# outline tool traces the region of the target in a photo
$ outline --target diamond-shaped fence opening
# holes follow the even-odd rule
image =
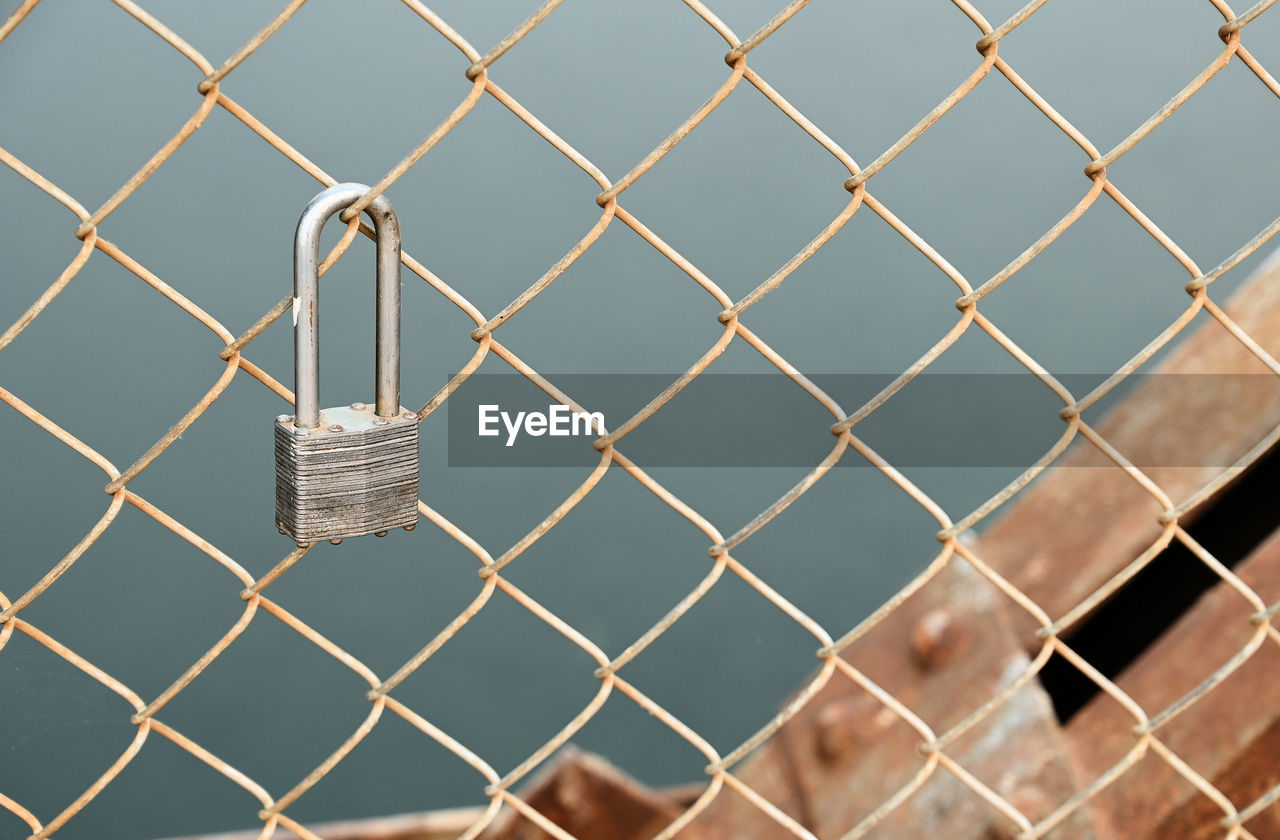
[[[1235,251],[1274,220],[1274,208],[1264,196],[1276,183],[1274,174],[1259,170],[1259,164],[1272,154],[1265,138],[1280,126],[1280,116],[1270,107],[1275,95],[1247,66],[1232,61],[1205,84],[1187,103],[1157,128],[1108,172],[1127,198],[1143,210],[1182,249],[1206,269]],[[1220,153],[1229,155],[1237,164],[1204,184],[1196,192],[1196,211],[1182,213],[1184,195],[1171,178],[1168,163],[1177,160],[1194,167],[1208,158],[1204,150],[1215,134],[1209,126],[1222,116],[1231,119],[1239,128],[1221,146]],[[1229,219],[1222,217],[1221,208],[1227,205],[1234,207]],[[1244,277],[1237,273],[1228,284],[1235,287]]]
[[[733,297],[744,295],[769,277],[829,226],[841,227],[847,219],[851,195],[832,186],[849,173],[841,163],[752,86],[744,81],[701,125],[629,190],[623,205]],[[758,243],[750,252],[734,246],[746,239]],[[791,162],[786,168],[771,165],[781,155]]]
[[[69,667],[47,648],[20,631],[7,641],[3,693],[6,710],[2,739],[5,752],[6,795],[13,796],[48,820],[89,786],[125,749],[135,734],[122,717],[122,700],[78,669]]]
[[[2,94],[6,113],[5,148],[77,196],[85,205],[101,203],[191,117],[200,103],[190,97],[189,77],[199,78],[187,60],[109,4],[97,4],[77,10],[27,4],[18,6],[18,13],[31,9],[20,27],[7,34],[4,74],[10,80]],[[79,137],[94,136],[97,151],[85,155]],[[87,95],[92,90],[111,92],[100,96]],[[121,112],[133,115],[130,119],[118,119]]]
[[[213,594],[234,595],[243,585],[213,559],[132,505],[125,507],[98,540],[23,611],[23,617],[57,635],[60,641],[150,698],[167,688],[174,678],[243,620],[246,605]],[[51,557],[42,571],[47,573],[60,558]],[[88,530],[91,519],[78,527]]]
[[[291,3],[218,11],[23,0],[0,26],[0,151],[6,281],[0,371],[6,489],[0,502],[0,837],[131,837],[244,829],[244,838],[860,838],[1262,838],[1280,836],[1280,708],[1276,703],[1280,559],[1270,487],[1279,473],[1280,269],[1272,259],[1276,219],[1274,0],[1239,9],[1219,0],[1162,8],[1048,0],[847,8],[692,0],[660,10],[643,3]],[[372,226],[355,218],[383,196],[403,208],[404,401],[423,420],[419,522],[381,542],[290,546],[270,531],[270,420],[293,400],[288,358],[290,207],[347,180],[372,186],[323,236],[327,297],[324,405],[369,400]],[[584,412],[626,391],[596,427],[523,466],[502,459],[558,436],[526,411],[477,458],[458,442],[485,429],[470,404],[495,372],[522,383],[511,398]],[[983,391],[995,371],[1042,398]],[[824,376],[877,375],[874,386]]]
[[[731,71],[716,56],[719,37],[681,4],[650,5],[640,0],[623,0],[606,9],[594,4],[569,4],[560,7],[501,59],[508,68],[496,82],[602,169],[619,174],[639,161],[680,121],[725,82]],[[663,61],[633,62],[619,59],[635,49],[663,55]],[[561,94],[570,86],[576,91],[572,103]],[[581,37],[586,33],[600,33],[608,29],[610,37]],[[563,47],[570,40],[577,45],[571,52]],[[591,73],[582,73],[583,66],[591,66]]]

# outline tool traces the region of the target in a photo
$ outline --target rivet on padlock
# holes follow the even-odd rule
[[[386,196],[378,196],[366,209],[376,229],[376,400],[372,410],[361,402],[319,410],[318,271],[320,233],[327,219],[367,194],[369,186],[346,182],[322,191],[308,204],[299,221],[294,242],[295,415],[275,418],[276,526],[302,547],[326,538],[336,545],[344,538],[376,533],[380,536],[396,526],[412,530],[418,517],[418,417],[399,404],[400,259],[401,249],[398,220]]]

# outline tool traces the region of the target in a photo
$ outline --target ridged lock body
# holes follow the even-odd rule
[[[302,432],[291,417],[275,421],[276,525],[300,542],[308,543],[326,539],[341,539],[415,525],[418,515],[419,459],[418,417],[404,408],[393,418],[377,418],[371,406],[322,409],[319,427]]]

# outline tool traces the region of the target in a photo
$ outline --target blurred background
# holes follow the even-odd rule
[[[468,95],[467,58],[401,2],[313,0],[221,84],[224,92],[338,180],[375,183]],[[44,0],[0,46],[0,146],[95,210],[196,112],[201,74],[179,53],[109,1]],[[132,463],[208,390],[224,369],[219,338],[101,252],[0,358],[0,384],[122,467]],[[561,258],[598,221],[597,184],[488,95],[387,193],[399,213],[406,250],[490,317]],[[293,226],[320,184],[220,107],[206,123],[100,227],[105,237],[239,335],[290,290]],[[567,0],[490,70],[503,88],[616,182],[725,82],[724,39],[676,0]],[[746,82],[622,198],[622,205],[737,299],[773,274],[848,203],[843,166]],[[874,194],[978,287],[1049,229],[1089,190],[1086,155],[995,71],[869,184]],[[952,4],[920,0],[812,3],[750,55],[750,66],[865,167],[978,67],[977,27]],[[110,528],[23,617],[151,700],[224,634],[243,612],[237,579],[128,504]],[[897,374],[955,325],[957,287],[879,217],[864,209],[743,321],[802,372]],[[1186,309],[1186,270],[1105,195],[1053,245],[982,302],[982,312],[1051,372],[1106,375]],[[1222,17],[1203,0],[1082,0],[1050,3],[1000,44],[1000,55],[1102,151],[1111,149],[1214,60]],[[501,331],[501,341],[541,374],[682,373],[721,337],[718,303],[624,224],[618,223]],[[710,570],[707,538],[622,470],[612,468],[579,506],[502,573],[612,656],[622,652]],[[1107,174],[1206,270],[1224,259],[1277,216],[1279,109],[1258,79],[1234,61]],[[162,719],[280,795],[329,755],[369,713],[360,679],[278,621],[264,615],[161,714]],[[504,774],[560,730],[597,692],[593,660],[501,592],[395,694]],[[734,557],[838,636],[852,627],[937,554],[936,521],[875,469],[839,468],[733,553]],[[481,590],[476,558],[426,520],[414,532],[316,547],[269,591],[279,603],[386,677],[447,625]],[[756,731],[817,663],[813,636],[731,574],[627,669],[627,678],[725,753]],[[260,577],[293,548],[273,527],[272,418],[289,406],[249,376],[241,376],[131,487]],[[136,734],[122,700],[20,633],[0,654],[0,790],[48,820],[80,794]],[[7,406],[0,406],[0,590],[15,599],[77,543],[107,509],[103,472]],[[391,714],[371,735],[288,813],[304,823],[484,803],[483,777]],[[255,826],[257,803],[163,738],[154,739],[59,838],[153,838]],[[422,499],[498,557],[586,479],[589,468],[449,468],[445,410],[422,424]],[[13,323],[77,254],[76,218],[9,168],[0,171],[0,321]],[[322,406],[371,399],[373,244],[362,237],[323,280]],[[423,406],[475,353],[471,318],[405,271],[402,403]],[[633,703],[610,701],[573,740],[650,785],[703,779],[704,757]],[[652,476],[729,535],[810,472],[809,466],[654,468]],[[279,10],[262,2],[166,0],[143,5],[218,66]],[[903,469],[956,521],[1027,466]],[[430,6],[483,54],[538,7],[533,0],[440,0]],[[998,374],[1026,370],[984,333],[971,328],[931,370]],[[291,386],[292,338],[287,315],[245,349],[254,363]],[[779,10],[782,0],[718,0],[707,4],[743,39]],[[1251,23],[1250,49],[1267,65],[1280,60],[1280,15]],[[710,368],[715,373],[763,373],[774,367],[738,340]],[[831,419],[816,403],[796,413],[796,430],[823,438]],[[976,6],[994,24],[1018,10],[1011,0],[981,0]],[[1220,281],[1219,300],[1261,260],[1260,252]],[[1062,429],[1051,398],[1042,417],[1046,450]],[[0,810],[2,840],[27,836],[23,822]],[[708,416],[706,432],[749,418]],[[511,370],[491,354],[480,372]],[[984,428],[954,429],[957,446]]]

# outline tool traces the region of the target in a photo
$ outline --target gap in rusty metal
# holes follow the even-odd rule
[[[1113,679],[1136,660],[1221,579],[1182,543],[1176,541],[1070,634],[1070,647],[1107,677]],[[1228,569],[1240,562],[1280,525],[1280,510],[1273,504],[1271,490],[1280,480],[1280,447],[1273,448],[1219,495],[1186,531]],[[1101,688],[1067,660],[1055,653],[1038,675],[1052,701],[1059,721],[1065,724],[1097,695]]]

